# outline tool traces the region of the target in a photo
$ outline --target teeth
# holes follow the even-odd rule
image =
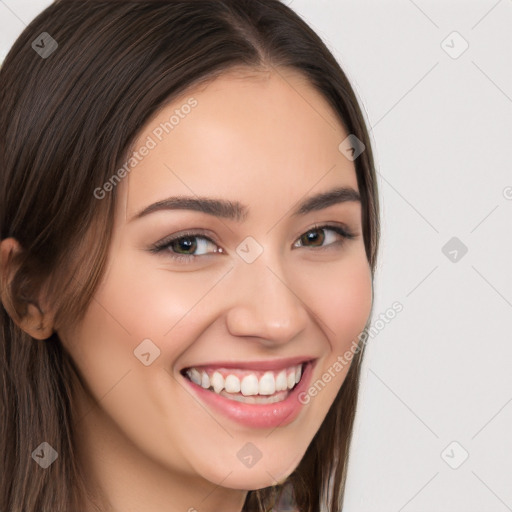
[[[218,372],[214,372],[211,378],[211,385],[213,386],[214,390],[216,393],[220,393],[224,387],[224,379],[222,375]]]
[[[259,395],[270,395],[274,394],[276,390],[275,387],[275,378],[273,373],[269,371],[264,374],[259,381]]]
[[[201,374],[196,368],[193,368],[188,371],[191,373],[188,373],[190,378],[195,384],[200,385],[202,381]]]
[[[294,372],[289,372],[287,375],[287,380],[288,388],[291,389],[295,384],[295,372],[293,371]]]
[[[206,389],[211,389],[218,394],[231,393],[246,396],[252,396],[256,395],[269,396],[284,391],[290,390],[300,381],[302,374],[302,365],[300,364],[280,371],[276,374],[274,371],[258,372],[252,372],[245,370],[239,370],[221,369],[209,372],[195,368],[189,368],[186,373],[192,382]]]
[[[210,386],[210,379],[207,373],[203,371],[204,372],[200,372],[202,377],[200,386],[201,385],[203,388],[208,389]]]
[[[239,393],[241,389],[241,384],[239,378],[234,375],[231,374],[226,377],[225,382],[225,390],[230,393]]]
[[[299,382],[301,378],[302,370],[302,366],[300,365],[296,368],[295,373],[295,383],[299,383]]]
[[[277,376],[275,383],[276,391],[282,391],[288,389],[287,376],[286,370],[282,370]]]
[[[241,393],[245,396],[255,395],[258,394],[258,380],[256,376],[252,374],[244,377],[241,382]]]
[[[280,402],[287,398],[288,391],[282,391],[274,394],[274,395],[266,397],[257,395],[255,396],[250,396],[246,397],[240,394],[231,394],[223,390],[220,395],[234,401],[238,401],[243,403],[258,404],[266,404]]]

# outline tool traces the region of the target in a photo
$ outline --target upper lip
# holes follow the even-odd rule
[[[297,356],[295,357],[256,361],[219,361],[187,366],[182,371],[188,368],[220,368],[243,369],[258,371],[259,370],[263,371],[268,370],[279,370],[298,365],[302,363],[311,361],[315,359],[315,357],[307,356]]]

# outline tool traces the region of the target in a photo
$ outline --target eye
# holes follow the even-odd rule
[[[300,242],[301,246],[307,245],[310,241],[314,244],[309,247],[318,247],[322,248],[336,244],[337,245],[343,244],[346,240],[355,238],[356,236],[346,229],[340,226],[324,225],[316,226],[315,226],[302,235],[293,247],[297,247],[297,243]],[[319,231],[321,233],[330,232],[332,236],[327,236],[324,234],[318,235]],[[322,244],[327,238],[327,241],[334,240],[325,246]],[[336,241],[336,235],[341,238],[341,240]],[[332,232],[336,234],[332,235]]]
[[[170,257],[178,262],[189,263],[199,256],[208,256],[209,254],[224,253],[224,250],[208,237],[201,233],[197,232],[186,232],[175,236],[169,237],[153,245],[149,250],[153,253],[157,253],[169,252]],[[337,225],[316,225],[306,232],[294,243],[294,247],[309,247],[313,248],[326,249],[334,245],[342,245],[347,240],[357,237],[347,229]],[[208,246],[214,247],[213,251],[207,251]],[[324,245],[325,240],[329,243]],[[326,236],[326,232],[331,234]],[[196,251],[200,252],[198,255]]]
[[[209,244],[214,247],[218,247],[209,237],[197,232],[187,232],[179,235],[167,238],[153,246],[150,251],[154,253],[160,253],[164,251],[169,250],[171,258],[183,262],[189,262],[196,257],[206,255],[204,254],[191,254],[198,250],[201,251],[207,248]],[[210,251],[214,253],[223,253],[222,247],[217,249],[219,250]]]

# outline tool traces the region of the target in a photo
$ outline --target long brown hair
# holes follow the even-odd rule
[[[99,201],[94,194],[122,165],[134,140],[147,121],[167,103],[193,85],[211,80],[232,68],[292,68],[301,72],[330,104],[348,134],[354,134],[367,148],[354,162],[362,204],[363,235],[368,261],[374,276],[379,238],[379,210],[376,179],[369,135],[356,96],[339,64],[318,36],[295,12],[277,0],[171,0],[165,1],[57,0],[30,23],[13,45],[0,70],[0,240],[13,236],[24,250],[12,260],[13,277],[8,286],[4,281],[0,314],[0,510],[12,512],[73,512],[82,510],[88,492],[77,456],[73,430],[73,387],[78,371],[55,332],[43,343],[26,333],[15,320],[23,318],[30,304],[41,308],[37,298],[42,292],[55,311],[55,326],[81,319],[102,276],[111,237],[116,198],[115,189]],[[248,492],[243,512],[268,512],[285,484],[291,485],[299,512],[338,512],[342,505],[365,339],[361,338],[349,372],[322,425],[297,468],[284,484]],[[46,440],[57,452],[60,461],[43,471],[30,457],[34,449]],[[59,44],[50,55],[39,55],[31,43],[42,33],[47,33]],[[7,314],[6,300],[15,314]]]

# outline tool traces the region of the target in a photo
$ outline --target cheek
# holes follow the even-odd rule
[[[205,297],[212,285],[212,278],[206,279],[197,272],[172,272],[165,269],[165,258],[160,259],[156,258],[150,264],[147,255],[139,255],[126,251],[127,254],[115,261],[104,287],[98,291],[97,300],[105,303],[114,318],[130,332],[133,342],[147,338],[162,340],[171,332],[186,325],[190,314],[201,299]]]
[[[344,382],[352,363],[355,350],[359,341],[358,337],[366,325],[372,308],[372,284],[371,271],[363,251],[356,251],[341,261],[327,265],[319,265],[315,271],[306,273],[301,281],[301,296],[311,309],[311,319],[317,324],[319,336],[323,336],[328,346],[322,345],[324,355],[318,362],[310,385],[298,399],[305,405],[309,417],[303,424],[297,425],[295,439],[312,439],[320,427]]]
[[[332,401],[342,384],[350,368],[354,353],[359,341],[359,337],[368,322],[372,306],[372,279],[370,267],[362,252],[334,265],[320,267],[316,273],[312,274],[308,273],[305,289],[309,289],[309,301],[318,324],[330,346],[328,353],[318,369],[319,373],[330,372],[324,377],[335,385],[328,385],[328,390],[322,393],[328,404]],[[346,356],[348,350],[351,353]]]
[[[372,285],[371,272],[367,260],[362,258],[355,258],[336,266],[321,268],[316,275],[312,275],[309,279],[316,279],[317,287],[311,286],[313,296],[310,301],[314,306],[316,315],[325,323],[321,327],[331,341],[333,348],[341,348],[359,335],[366,325],[372,306]]]
[[[335,338],[340,345],[345,345],[353,340],[357,338],[366,325],[371,310],[372,302],[372,286],[370,270],[366,262],[361,264],[352,266],[350,270],[343,275],[342,279],[338,284],[338,290],[333,290],[332,299],[329,303],[328,307]]]

